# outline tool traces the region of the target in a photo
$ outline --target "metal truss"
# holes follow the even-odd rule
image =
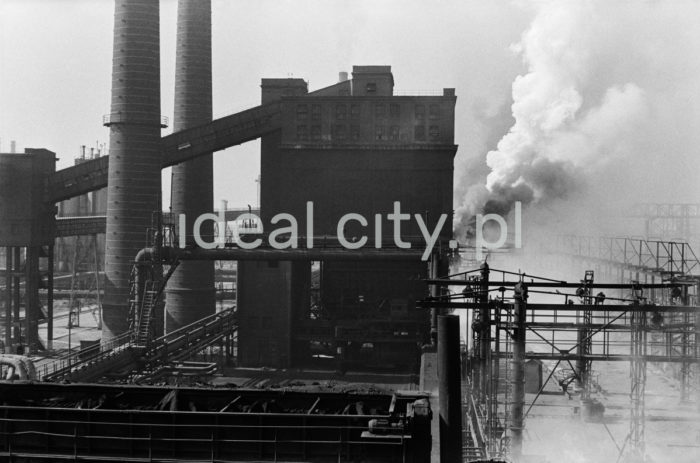
[[[674,276],[681,276],[700,275],[700,262],[688,242],[659,241],[618,237],[600,237],[569,235],[559,235],[555,241],[555,247],[551,251],[558,254],[563,254],[625,268],[632,271],[664,278],[670,278]]]
[[[690,240],[698,237],[699,232],[697,219],[700,219],[700,204],[696,203],[673,203],[657,204],[643,203],[634,205],[628,212],[627,217],[638,218],[644,219],[645,223],[645,236],[648,238],[653,237],[657,237],[661,239],[677,239]]]
[[[645,420],[644,401],[647,362],[667,362],[690,371],[700,363],[700,325],[696,321],[697,306],[688,305],[690,288],[698,282],[675,278],[664,283],[594,283],[592,271],[579,284],[521,276],[520,281],[494,281],[483,268],[479,271],[467,272],[445,280],[429,280],[428,284],[465,287],[463,291],[455,291],[448,301],[431,299],[420,301],[419,306],[425,308],[467,309],[479,314],[471,328],[473,338],[479,342],[468,354],[473,374],[476,367],[478,380],[471,380],[470,400],[474,405],[469,408],[468,423],[480,423],[484,427],[477,432],[485,439],[484,453],[496,457],[518,457],[523,426],[527,420],[527,414],[549,381],[557,381],[564,391],[575,381],[580,387],[582,403],[593,404],[592,392],[598,388],[592,366],[595,361],[630,361],[630,432],[627,441],[627,452],[643,454]],[[555,360],[556,364],[534,400],[524,412],[519,370],[526,359]],[[517,302],[513,287],[525,280],[530,293],[558,294],[564,299],[564,304],[530,304],[523,301]],[[653,291],[669,296],[667,305],[656,305],[648,302]],[[626,299],[606,297],[601,290],[619,289],[629,292]],[[685,262],[677,262],[668,255],[668,264],[688,268]],[[526,313],[524,319],[515,315],[518,307]],[[686,375],[686,391],[690,390],[690,375]],[[483,374],[491,374],[491,381],[483,381]],[[526,337],[517,334],[524,328]],[[492,296],[484,299],[482,291]],[[488,411],[476,416],[477,410]]]

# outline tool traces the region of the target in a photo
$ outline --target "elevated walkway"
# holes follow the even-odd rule
[[[146,345],[139,336],[133,336],[131,332],[126,333],[105,345],[97,345],[82,349],[38,372],[39,378],[47,382],[97,382],[108,374],[113,380],[117,371],[124,378],[136,378],[143,380],[158,375],[161,368],[167,368],[170,363],[183,360],[210,346],[215,345],[224,338],[231,335],[236,329],[235,309],[231,308],[219,312],[152,341]]]

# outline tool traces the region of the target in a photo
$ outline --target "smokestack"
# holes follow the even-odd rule
[[[15,140],[11,140],[10,147],[10,153],[16,153],[16,142]]]
[[[103,307],[103,343],[127,330],[130,271],[137,251],[146,245],[147,230],[151,224],[153,212],[161,210],[161,164],[160,141],[161,137],[160,88],[159,2],[151,0],[118,0],[115,4],[111,112],[104,124],[110,127],[110,158],[108,176],[104,302]]]
[[[211,0],[179,0],[178,5],[174,119],[174,132],[212,121]],[[165,331],[169,332],[196,321],[215,312],[214,262],[183,261],[170,279],[166,291],[166,310]],[[174,218],[186,213],[187,244],[194,244],[191,234],[194,222],[199,215],[213,211],[213,176],[212,155],[208,154],[173,167],[171,201]],[[208,242],[213,239],[213,223],[207,220],[202,228],[202,234]]]
[[[342,71],[340,72],[339,73],[339,82],[344,82],[348,80],[348,72]]]

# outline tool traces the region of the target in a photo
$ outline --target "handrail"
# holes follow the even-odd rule
[[[190,345],[189,340],[196,340],[200,338],[200,342],[189,347],[204,348],[228,333],[234,327],[235,311],[232,307],[206,317],[155,339],[143,354],[144,358],[151,359],[160,358],[164,352],[171,352]],[[129,348],[136,347],[144,347],[138,345],[138,340],[133,337],[131,332],[128,331],[101,345],[91,346],[68,355],[51,364],[45,364],[39,373],[38,378],[43,381],[56,381],[89,365],[95,365]],[[212,334],[216,334],[209,339],[201,340],[202,336],[208,336]],[[96,355],[91,355],[96,351]]]
[[[103,344],[92,345],[74,352],[70,352],[68,355],[61,357],[57,361],[50,364],[44,364],[37,373],[38,379],[42,381],[53,381],[58,380],[74,371],[78,370],[89,364],[94,364],[114,355],[118,351],[124,350],[132,345],[131,337],[129,332],[125,332]],[[96,351],[96,355],[91,355]],[[118,349],[121,347],[125,349]]]

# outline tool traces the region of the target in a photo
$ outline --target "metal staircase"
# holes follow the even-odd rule
[[[137,317],[138,321],[137,328],[134,333],[135,339],[135,344],[138,346],[147,346],[152,336],[152,321],[154,309],[157,303],[160,292],[154,288],[154,282],[150,280],[145,283],[145,286],[142,299],[140,302],[140,309]]]

